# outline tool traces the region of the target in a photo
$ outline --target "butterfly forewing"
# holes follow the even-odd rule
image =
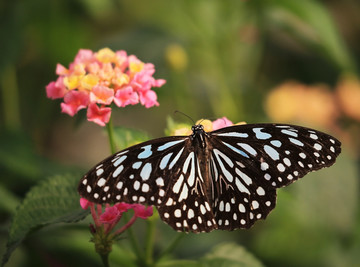
[[[157,206],[161,219],[178,231],[193,232],[208,232],[215,229],[232,230],[239,228],[249,228],[257,219],[264,219],[276,205],[276,188],[288,185],[311,171],[332,165],[341,150],[339,141],[324,133],[299,126],[276,124],[246,124],[224,128],[208,133],[204,132],[202,126],[193,126],[193,134],[189,136],[168,137],[151,140],[119,152],[101,162],[85,175],[80,182],[78,189],[81,196],[95,203],[106,203],[117,202],[138,203]]]
[[[278,188],[285,186],[304,176],[306,173],[320,169],[332,165],[341,151],[340,142],[331,136],[324,133],[307,128],[298,126],[278,124],[260,124],[250,125],[242,125],[225,128],[212,132],[213,138],[218,142],[218,146],[224,145],[223,150],[228,152],[231,159],[237,158],[241,165],[246,166],[242,170],[246,175],[260,181],[262,180],[273,187]]]
[[[142,203],[150,205],[160,205],[164,197],[168,187],[178,179],[177,175],[179,167],[184,158],[183,156],[185,144],[188,140],[183,137],[165,137],[142,143],[121,151],[104,160],[97,165],[84,176],[79,185],[78,190],[81,196],[95,203],[112,203],[116,202],[137,203]]]

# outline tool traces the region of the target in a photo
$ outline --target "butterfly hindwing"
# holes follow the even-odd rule
[[[214,204],[213,208],[215,215],[215,219],[218,225],[219,229],[228,230],[233,230],[239,228],[250,228],[257,219],[265,219],[268,213],[275,207],[276,199],[276,189],[267,187],[265,183],[260,180],[254,179],[254,176],[249,176],[245,173],[246,166],[239,161],[233,160],[239,158],[232,156],[233,152],[228,148],[223,148],[222,153],[217,149],[213,149],[211,155],[211,175],[214,179],[214,187],[213,194]]]

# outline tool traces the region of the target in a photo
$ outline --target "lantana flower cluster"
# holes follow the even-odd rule
[[[114,205],[106,204],[104,212],[102,205],[93,203],[89,201],[84,198],[80,198],[80,204],[83,209],[87,209],[90,208],[94,223],[90,225],[91,233],[92,231],[93,236],[92,240],[95,244],[96,251],[101,254],[108,254],[111,250],[111,246],[114,240],[127,229],[135,222],[137,218],[146,219],[153,215],[153,207],[151,206],[146,207],[146,206],[139,204],[130,204],[122,202]],[[125,224],[121,227],[115,230],[114,230],[117,225],[120,221],[124,213],[131,209],[134,211],[132,218]]]
[[[61,111],[73,117],[79,110],[87,108],[87,119],[104,127],[109,120],[111,115],[111,105],[113,101],[118,107],[124,107],[128,105],[134,105],[139,103],[147,108],[159,105],[156,93],[151,89],[154,87],[161,87],[166,81],[162,79],[155,79],[153,75],[155,71],[155,66],[151,63],[145,63],[140,60],[134,55],[128,55],[125,51],[121,50],[115,52],[108,48],[104,48],[96,52],[86,49],[80,49],[74,60],[67,68],[60,64],[57,64],[56,73],[59,76],[56,81],[50,82],[46,87],[47,97],[53,99],[63,98],[64,102],[61,105]]]

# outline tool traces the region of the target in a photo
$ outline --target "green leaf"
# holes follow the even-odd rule
[[[133,145],[143,142],[149,139],[149,138],[148,134],[142,131],[124,127],[114,127],[115,136],[115,140],[117,145],[121,150]]]
[[[15,210],[20,201],[16,195],[2,185],[0,183],[0,193],[2,200],[7,200],[5,201],[1,201],[0,204],[0,211],[5,211],[10,213],[14,213]]]
[[[224,243],[217,246],[201,260],[204,266],[214,267],[223,266],[229,267],[232,266],[237,267],[241,266],[246,267],[256,267],[265,266],[257,259],[243,247],[238,245],[234,243]]]
[[[167,261],[160,262],[156,264],[156,266],[161,267],[174,267],[172,266],[181,267],[203,267],[205,266],[201,263],[197,261],[193,260],[165,260]]]
[[[57,175],[44,181],[30,189],[21,205],[16,210],[9,232],[9,237],[7,243],[7,249],[3,257],[2,264],[3,265],[7,262],[11,255],[11,254],[30,232],[37,230],[46,225],[58,223],[69,223],[78,221],[84,219],[89,212],[81,209],[79,202],[79,196],[76,190],[80,175]]]
[[[273,5],[269,13],[273,21],[278,23],[278,26],[283,27],[289,34],[294,35],[311,45],[315,45],[321,53],[341,69],[344,71],[356,71],[355,63],[352,59],[350,54],[329,12],[319,1],[308,0],[298,1],[279,0],[271,2]]]

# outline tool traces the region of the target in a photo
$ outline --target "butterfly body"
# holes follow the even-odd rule
[[[339,141],[324,133],[304,127],[282,124],[246,124],[224,128],[210,132],[205,132],[202,125],[192,126],[192,135],[166,137],[152,140],[130,147],[111,156],[98,164],[83,177],[79,184],[78,190],[81,196],[95,203],[106,203],[117,202],[138,203],[156,206],[162,220],[178,231],[193,232],[208,232],[216,229],[229,230],[251,227],[256,220],[264,219],[276,205],[276,189],[287,185],[302,177],[308,172],[332,165],[341,150]]]

